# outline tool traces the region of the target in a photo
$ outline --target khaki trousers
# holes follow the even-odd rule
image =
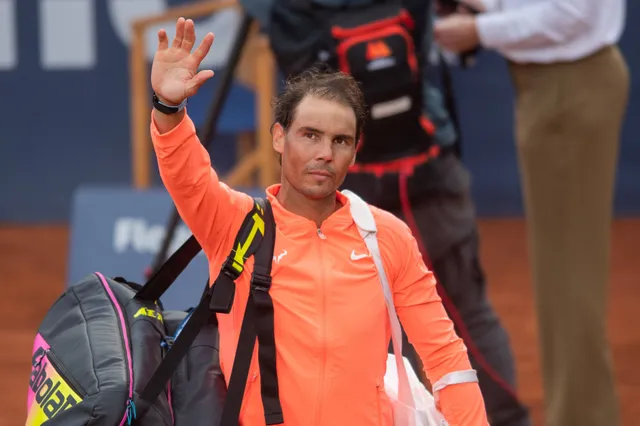
[[[606,333],[607,284],[610,270],[610,236],[614,185],[621,129],[629,91],[629,76],[626,63],[617,46],[609,46],[588,57],[572,63],[509,65],[517,93],[516,108],[516,138],[528,231],[529,248],[536,299],[545,398],[546,424],[550,426],[614,426],[619,424],[619,418],[612,363]]]

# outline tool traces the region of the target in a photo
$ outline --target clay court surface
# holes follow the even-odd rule
[[[26,392],[30,369],[31,348],[36,329],[46,311],[62,291],[65,282],[69,235],[67,227],[0,227],[0,272],[3,294],[0,312],[0,376],[3,384],[0,402],[0,426],[24,425],[26,413]],[[524,238],[525,233],[523,220],[482,220],[480,224],[482,239],[482,255],[488,278],[492,300],[510,333],[519,369],[519,391],[526,403],[531,407],[536,426],[543,426],[542,387],[538,370],[539,362],[535,319]],[[614,227],[613,252],[613,268],[610,296],[610,336],[616,368],[617,384],[621,402],[623,426],[640,425],[640,367],[640,327],[638,321],[640,306],[640,220],[616,220]]]

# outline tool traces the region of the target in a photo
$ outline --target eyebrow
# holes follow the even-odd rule
[[[320,134],[324,134],[325,132],[315,128],[307,126],[303,126],[298,129],[299,132],[310,132]],[[354,138],[353,136],[345,134],[336,134],[335,137],[337,138],[341,138],[349,140],[353,140]]]

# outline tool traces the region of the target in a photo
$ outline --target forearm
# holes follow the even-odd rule
[[[433,286],[421,296],[415,293],[413,298],[415,302],[408,306],[398,307],[398,314],[409,339],[423,362],[425,374],[433,386],[445,375],[456,372],[467,372],[472,370],[466,348],[462,340],[456,335],[453,324],[449,318]],[[451,384],[433,393],[439,402],[438,407],[450,426],[487,426],[488,422],[483,399],[477,382],[467,382]],[[427,287],[422,285],[423,290]]]
[[[230,215],[220,210],[232,208],[227,191],[221,186],[217,175],[211,166],[209,154],[197,137],[194,124],[185,111],[174,115],[167,115],[154,110],[152,117],[151,134],[159,169],[159,173],[163,183],[174,202],[181,217],[196,237],[206,252],[214,250],[213,243],[221,239],[215,236],[225,229]]]
[[[462,383],[448,386],[442,389],[437,393],[438,403],[438,407],[450,426],[489,426],[484,399],[480,390],[478,383]]]
[[[451,372],[471,369],[465,346],[462,340],[456,335],[453,324],[446,313],[435,288],[426,291],[429,292],[419,299],[419,295],[413,298],[415,302],[409,306],[405,305],[396,307],[398,315],[410,341],[422,360],[426,376],[432,384],[439,380],[444,375]]]
[[[562,1],[550,0],[545,2],[537,3],[511,10],[480,14],[477,18],[476,23],[479,37],[482,45],[488,48],[498,49],[507,48],[540,48],[565,43],[585,32],[591,25],[590,19],[591,15],[589,2],[585,0],[572,0]]]
[[[156,126],[158,133],[162,135],[170,132],[182,122],[186,114],[186,110],[184,109],[179,112],[175,114],[169,115],[163,113],[155,109],[154,108],[153,113],[153,120]]]

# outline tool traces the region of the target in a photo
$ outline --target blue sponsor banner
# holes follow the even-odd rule
[[[145,280],[144,270],[151,265],[165,237],[167,224],[173,204],[167,192],[161,189],[144,191],[138,191],[125,187],[81,187],[74,195],[72,210],[72,222],[67,284],[72,285],[87,275],[97,271],[111,277],[121,276],[132,282],[144,284]],[[202,251],[178,278],[161,299],[167,309],[186,309],[197,304],[208,278],[208,265]],[[169,252],[173,253],[191,234],[188,228],[181,222],[176,230]],[[242,190],[253,196],[264,196],[264,190]]]

